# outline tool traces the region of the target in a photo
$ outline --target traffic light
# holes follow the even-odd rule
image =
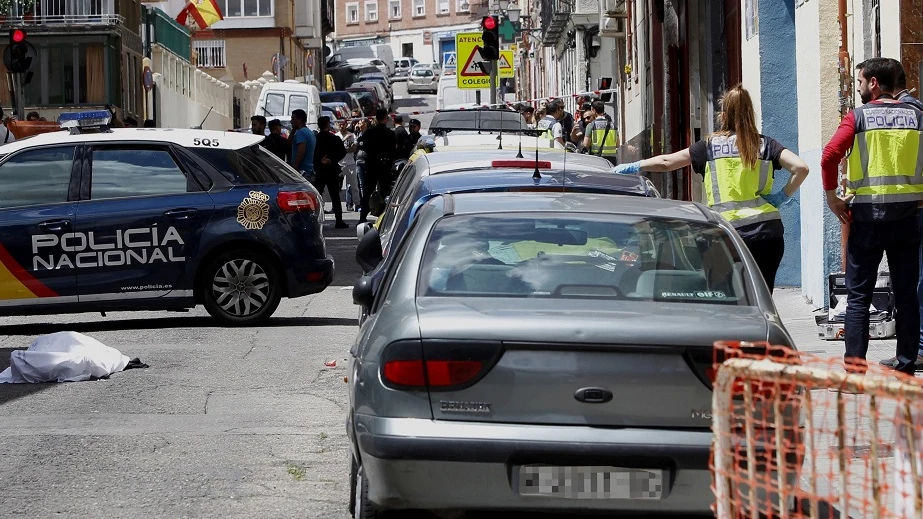
[[[481,50],[481,57],[487,61],[497,61],[499,58],[499,46],[500,42],[499,33],[499,20],[498,16],[484,16],[481,21],[482,33],[482,38],[483,44]]]
[[[608,90],[612,88],[612,77],[600,77],[598,90]],[[612,92],[600,94],[600,97],[603,102],[610,102],[612,97]]]
[[[28,72],[31,67],[33,62],[33,58],[36,54],[35,47],[28,41],[26,32],[20,29],[14,28],[9,31],[9,46],[5,49],[3,57],[5,65],[8,71],[15,74]]]

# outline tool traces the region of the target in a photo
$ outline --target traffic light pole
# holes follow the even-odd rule
[[[495,106],[498,102],[497,96],[498,84],[498,76],[499,62],[495,61],[490,63],[490,74],[489,78],[490,84],[490,103]]]
[[[23,121],[26,119],[25,114],[23,97],[22,74],[13,73],[15,74],[11,74],[14,93],[13,104],[16,117],[19,121]]]

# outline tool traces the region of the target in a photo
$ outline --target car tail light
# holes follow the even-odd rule
[[[772,346],[767,341],[758,342],[726,342],[724,346],[732,346],[711,349],[699,348],[687,350],[685,357],[687,362],[700,379],[711,390],[716,380],[718,366],[727,359],[740,357],[756,359],[771,357],[775,361],[788,364],[797,363],[797,359],[790,356],[787,350]],[[778,384],[774,382],[760,381],[750,381],[751,389],[754,395],[763,398],[770,398],[778,392],[787,393],[793,393],[795,387],[790,384]],[[743,395],[744,382],[738,378],[732,385],[732,393],[736,395]]]
[[[283,212],[299,212],[304,211],[317,212],[319,205],[316,194],[309,191],[280,191],[277,196],[277,204]]]
[[[381,375],[382,381],[385,385],[394,389],[444,391],[463,389],[472,385],[482,378],[498,360],[503,350],[499,343],[480,341],[467,341],[429,340],[427,341],[398,341],[388,346],[382,354]]]
[[[551,169],[551,161],[539,161],[527,159],[509,159],[507,160],[496,160],[492,161],[491,166],[497,168],[530,168]]]

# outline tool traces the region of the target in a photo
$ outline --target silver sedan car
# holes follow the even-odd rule
[[[439,78],[433,70],[429,67],[422,67],[416,66],[410,72],[409,78],[407,82],[407,89],[408,93],[418,93],[422,92],[436,94],[438,89]]]
[[[702,204],[641,197],[571,193],[474,193],[436,196],[423,206],[406,234],[386,260],[388,272],[376,289],[366,275],[354,287],[354,300],[369,311],[350,353],[348,431],[352,449],[352,510],[356,517],[377,517],[391,510],[580,510],[683,513],[708,513],[712,500],[710,468],[713,342],[725,338],[793,346],[752,257],[728,223]],[[798,444],[802,435],[799,407],[785,404],[782,419],[786,444]],[[772,431],[756,431],[754,450],[776,460]],[[801,460],[785,454],[784,481],[796,482]],[[377,240],[368,240],[356,253],[381,258]],[[781,476],[768,462],[755,468],[761,476]]]

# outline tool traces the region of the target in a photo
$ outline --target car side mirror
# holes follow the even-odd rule
[[[371,277],[364,274],[356,283],[353,288],[353,300],[354,304],[358,305],[367,311],[370,310],[374,300],[374,292],[373,283]]]
[[[369,222],[363,222],[356,226],[357,239],[361,240],[363,236],[367,233],[372,226]]]
[[[379,230],[371,227],[363,236],[360,240],[356,250],[356,260],[362,269],[364,273],[368,273],[375,269],[381,262],[383,258],[383,252],[380,240]]]

